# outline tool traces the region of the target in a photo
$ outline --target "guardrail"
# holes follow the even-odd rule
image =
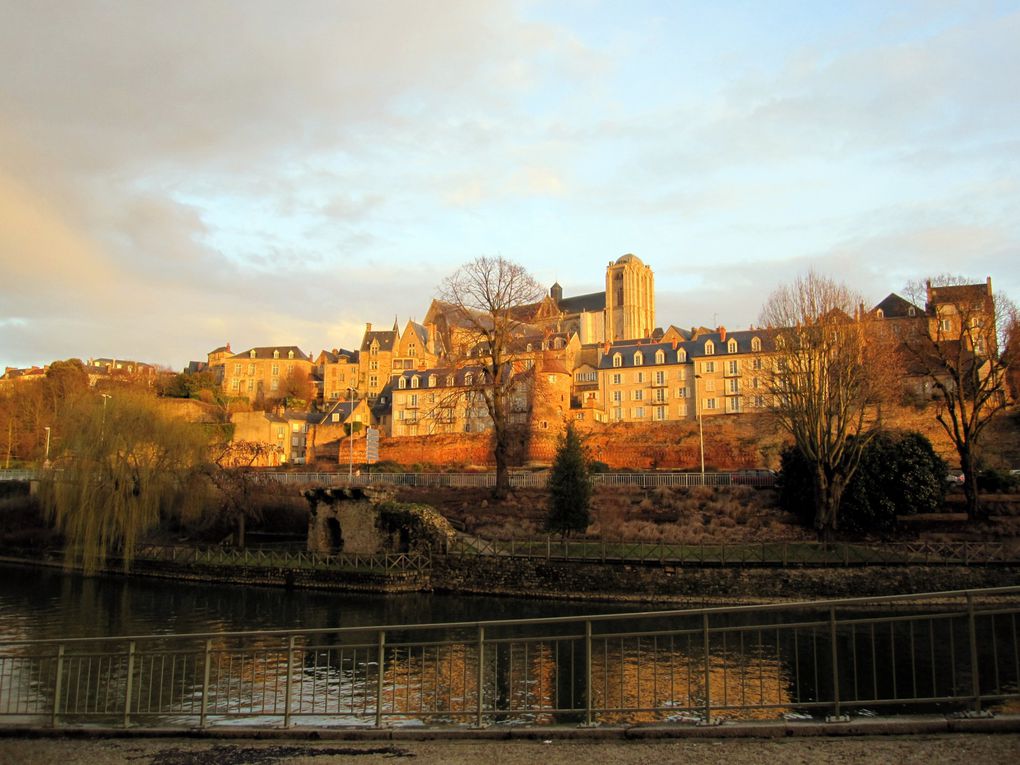
[[[364,473],[352,475],[346,472],[274,472],[259,472],[260,480],[302,485],[341,486],[356,486],[360,487],[377,485],[415,487],[467,487],[490,488],[495,486],[495,473]],[[595,473],[590,476],[591,483],[596,486],[683,487],[706,485],[711,486],[733,486],[740,485],[768,488],[775,484],[775,476],[769,473],[737,472],[726,473],[666,472],[634,473]],[[510,472],[510,483],[513,488],[545,488],[548,477],[548,472]]]
[[[0,469],[0,481],[29,481],[38,477],[38,471],[30,469]]]
[[[463,556],[481,555],[600,562],[625,563],[657,562],[664,565],[685,566],[817,566],[822,567],[868,565],[963,565],[1020,563],[1018,545],[999,542],[918,542],[874,544],[852,543],[782,542],[703,544],[653,543],[605,539],[565,539],[552,536],[496,540],[459,536],[448,544],[446,551],[448,555]]]
[[[217,547],[191,547],[152,545],[141,545],[136,550],[134,557],[139,560],[154,560],[212,565],[285,568],[298,569],[335,569],[381,571],[389,572],[404,571],[420,572],[429,570],[431,566],[430,555],[419,553],[393,553],[361,554],[345,553],[327,554],[296,550],[265,550],[259,549],[241,550]]]
[[[478,726],[532,723],[717,722],[722,716],[756,719],[796,719],[817,714],[838,721],[850,712],[982,711],[1020,698],[1019,586],[995,589],[818,601],[794,604],[519,620],[273,631],[0,642],[0,721],[16,724],[152,724],[178,729],[239,721],[288,726],[298,721],[311,725],[470,724]]]

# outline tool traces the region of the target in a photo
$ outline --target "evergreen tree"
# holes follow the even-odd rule
[[[560,437],[554,463],[548,482],[550,501],[547,529],[567,535],[575,531],[584,532],[590,522],[591,485],[589,481],[588,458],[581,439],[572,424],[568,424],[565,433]]]

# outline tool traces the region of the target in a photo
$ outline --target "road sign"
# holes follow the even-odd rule
[[[379,460],[379,429],[369,427],[366,432],[366,437],[365,441],[366,447],[366,463],[373,464]]]

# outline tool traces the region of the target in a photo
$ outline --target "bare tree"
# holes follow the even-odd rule
[[[860,311],[861,299],[846,287],[813,272],[773,292],[762,310],[761,323],[768,328],[774,357],[772,367],[763,375],[766,388],[773,400],[773,410],[782,427],[793,437],[796,446],[813,467],[814,501],[814,525],[821,540],[830,541],[838,527],[839,509],[843,493],[858,466],[862,451],[876,431],[871,427],[876,405],[889,390],[895,364],[888,357],[893,348],[878,322],[869,321]]]
[[[247,521],[259,519],[258,509],[253,499],[259,476],[251,469],[258,463],[272,462],[282,454],[281,446],[261,441],[239,440],[220,444],[208,469],[208,477],[219,492],[222,502],[221,511],[236,524],[236,545],[245,550]]]
[[[449,348],[453,365],[479,367],[481,373],[473,378],[468,392],[482,399],[492,424],[494,458],[496,465],[495,497],[504,497],[509,491],[508,458],[511,446],[514,390],[515,360],[514,340],[528,328],[524,319],[530,315],[529,308],[542,297],[543,289],[523,267],[501,257],[480,257],[462,266],[442,283],[439,289],[439,299],[450,305],[452,323],[458,326],[453,347]]]
[[[936,408],[935,417],[955,446],[963,473],[968,516],[972,518],[980,512],[976,476],[981,437],[985,428],[1007,405],[1007,371],[1016,363],[1017,343],[1008,341],[1017,331],[1017,309],[1005,296],[992,294],[990,281],[976,284],[957,276],[942,275],[922,283],[908,284],[907,291],[913,301],[919,303],[923,300],[925,309],[917,330],[905,338],[904,347],[916,374],[923,378],[925,391],[931,395]]]

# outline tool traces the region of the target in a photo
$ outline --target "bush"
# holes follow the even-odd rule
[[[862,455],[861,462],[843,495],[839,516],[839,524],[843,529],[856,532],[886,531],[893,526],[897,515],[937,512],[944,502],[946,465],[923,435],[913,432],[900,433],[882,432],[870,442]],[[806,525],[813,519],[813,465],[795,447],[789,446],[781,455],[780,505]]]
[[[554,463],[548,479],[548,486],[550,505],[546,529],[566,535],[574,531],[585,532],[590,522],[590,504],[592,491],[588,475],[587,455],[580,438],[572,424],[568,424],[565,432],[560,438]]]

